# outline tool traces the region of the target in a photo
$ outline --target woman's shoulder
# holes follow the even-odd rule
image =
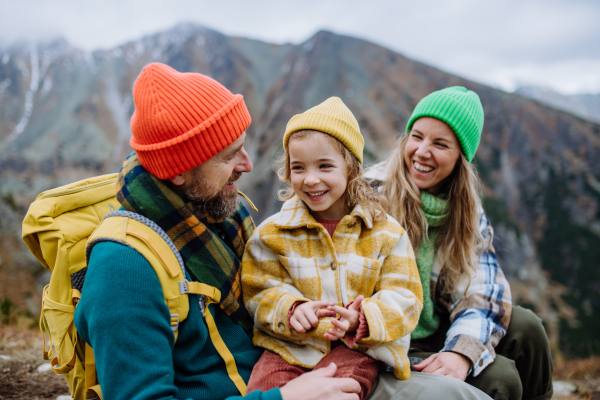
[[[365,168],[363,175],[364,178],[369,181],[377,181],[384,182],[387,178],[387,169],[386,160]]]
[[[485,230],[487,230],[492,229],[492,225],[483,208],[480,204],[478,207],[478,216],[477,216],[479,223],[479,229],[482,234]]]
[[[492,225],[485,212],[481,204],[478,208],[479,232],[481,236],[482,242],[479,247],[483,251],[489,250],[493,250],[492,244],[494,237],[494,233]]]

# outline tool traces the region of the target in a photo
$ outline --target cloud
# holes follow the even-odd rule
[[[219,1],[179,0],[0,0],[0,42],[12,42],[18,38],[39,39],[61,35],[74,45],[88,50],[113,47],[127,41],[168,28],[182,21],[196,22],[228,34],[255,38],[276,43],[304,41],[321,28],[368,39],[421,61],[472,79],[480,80],[508,89],[516,80],[541,74],[551,87],[561,90],[587,91],[600,70],[585,70],[594,67],[600,58],[600,2],[593,0],[514,0],[492,1],[470,0],[374,0],[367,2],[360,0],[305,0],[301,2],[274,0],[223,0]]]

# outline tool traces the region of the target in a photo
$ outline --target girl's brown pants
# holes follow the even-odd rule
[[[339,345],[323,358],[312,370],[326,367],[333,361],[337,366],[337,371],[334,377],[347,377],[352,378],[359,382],[361,389],[359,396],[360,400],[367,396],[377,377],[379,369],[379,362],[364,354],[350,349],[343,345]],[[310,370],[306,368],[292,365],[285,361],[278,355],[269,351],[265,351],[260,359],[253,369],[247,388],[247,393],[257,390],[266,391],[277,387],[281,387],[291,380]]]

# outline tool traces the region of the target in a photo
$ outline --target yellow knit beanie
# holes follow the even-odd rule
[[[354,154],[362,165],[363,159],[364,139],[360,132],[360,128],[356,119],[352,113],[339,97],[331,97],[322,103],[306,111],[291,118],[287,125],[283,140],[284,149],[287,149],[290,135],[294,132],[307,129],[319,131],[328,134],[337,139],[353,154]]]

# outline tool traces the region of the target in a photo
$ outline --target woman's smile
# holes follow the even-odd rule
[[[423,163],[421,163],[415,160],[413,163],[414,168],[416,169],[416,173],[419,174],[425,175],[433,171],[436,168],[434,168]]]

